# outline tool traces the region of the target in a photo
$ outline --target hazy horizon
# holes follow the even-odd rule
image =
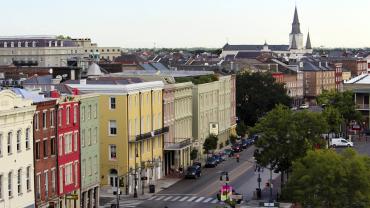
[[[193,0],[179,1],[162,0],[154,1],[146,0],[128,1],[124,0],[88,1],[84,0],[76,1],[66,0],[58,4],[44,0],[27,1],[21,0],[3,1],[3,10],[0,16],[3,20],[0,24],[3,36],[14,35],[66,35],[75,38],[82,38],[89,37],[100,46],[117,46],[125,48],[176,48],[221,48],[227,41],[231,44],[263,44],[266,40],[268,44],[288,44],[288,36],[291,30],[295,2],[290,0],[262,0],[258,1],[244,0],[207,0],[197,1]],[[301,29],[305,39],[309,29],[313,47],[318,48],[322,45],[326,48],[364,48],[370,46],[370,31],[367,20],[370,19],[370,15],[367,11],[370,6],[370,1],[362,0],[353,1],[339,0],[328,0],[324,1],[314,0],[298,0],[297,4]]]

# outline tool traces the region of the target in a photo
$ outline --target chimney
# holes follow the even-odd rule
[[[325,62],[326,69],[327,68],[329,67],[329,63],[327,62]]]
[[[86,85],[87,84],[87,80],[85,79],[80,79],[80,84],[82,85]]]
[[[59,92],[56,90],[52,90],[54,91],[50,91],[50,97],[53,98],[59,98],[60,96]]]

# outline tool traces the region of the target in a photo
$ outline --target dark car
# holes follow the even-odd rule
[[[214,158],[216,160],[217,164],[221,163],[223,161],[220,155],[216,154],[211,156],[213,157],[211,158]]]
[[[217,162],[215,158],[211,157],[207,159],[205,166],[205,168],[213,168],[217,166]]]
[[[224,152],[224,154],[230,156],[228,157],[232,157],[234,155],[234,151],[231,149],[225,149]]]
[[[201,176],[201,170],[200,166],[196,165],[194,166],[192,166],[188,167],[187,172],[186,170],[185,178],[193,178],[195,179]]]
[[[195,161],[194,161],[192,165],[193,166],[199,166],[201,169],[202,165],[201,162]]]
[[[241,145],[236,143],[236,145],[235,143],[232,147],[232,150],[235,152],[241,152],[242,150],[242,146]]]
[[[243,149],[246,149],[249,145],[249,144],[246,139],[242,139],[241,141],[241,145]]]

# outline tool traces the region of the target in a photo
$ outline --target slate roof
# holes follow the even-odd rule
[[[154,71],[158,70],[151,65],[147,63],[143,64],[138,64],[144,69],[142,70]]]
[[[234,45],[226,44],[223,48],[224,51],[260,51],[263,49],[263,45]],[[268,45],[268,48],[273,51],[288,51],[289,49],[289,45]]]
[[[150,64],[158,70],[163,71],[168,71],[169,69],[161,63],[159,62],[154,62],[156,63],[152,63]]]
[[[260,56],[261,54],[261,52],[238,52],[236,56],[234,57],[237,59],[254,59]]]
[[[23,84],[51,84],[52,76],[53,75],[46,75],[44,76],[33,76],[29,78],[28,79],[23,81]]]

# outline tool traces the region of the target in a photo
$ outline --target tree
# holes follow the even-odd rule
[[[348,149],[341,155],[332,150],[323,150],[309,151],[307,155],[293,163],[293,169],[291,177],[283,190],[283,199],[299,203],[304,207],[326,207],[330,208],[349,207],[370,207],[370,167],[369,158],[357,155],[353,149]]]
[[[210,135],[206,138],[204,142],[203,147],[205,153],[210,153],[208,152],[216,149],[217,149],[218,139],[219,138],[215,135],[212,134]]]
[[[333,90],[331,91],[325,91],[317,98],[317,102],[322,105],[326,107],[332,107],[336,109],[337,109],[341,116],[344,120],[346,127],[348,126],[351,121],[356,121],[359,123],[363,122],[362,121],[362,116],[360,112],[356,110],[355,102],[354,101],[353,96],[353,92],[351,91],[337,92]]]
[[[192,149],[191,153],[190,154],[190,158],[191,160],[195,160],[197,158],[198,154],[198,150],[196,149]]]
[[[325,121],[320,114],[306,111],[294,112],[287,107],[279,104],[278,106],[261,118],[254,128],[251,129],[252,133],[257,133],[261,135],[256,144],[258,149],[255,155],[258,164],[265,166],[269,166],[274,170],[282,172],[282,185],[284,182],[284,173],[287,173],[291,170],[292,162],[297,159],[304,157],[308,149],[313,149],[315,145],[323,143],[321,136],[326,130],[327,128]]]
[[[240,121],[237,125],[236,129],[237,135],[242,136],[240,137],[244,137],[247,131],[247,127],[243,121]]]
[[[236,136],[232,134],[231,136],[230,134],[230,140],[231,144],[235,144],[237,139],[238,139],[237,136]]]
[[[329,106],[324,109],[322,114],[326,121],[328,125],[328,133],[336,133],[336,134],[340,132],[340,126],[343,122],[343,119],[338,109],[332,106]]]
[[[258,120],[260,118],[275,107],[278,104],[282,104],[288,106],[291,104],[291,99],[287,94],[283,84],[277,83],[273,77],[268,73],[247,73],[243,73],[237,74],[236,79],[236,98],[237,114],[241,121],[242,121],[248,126],[253,126]]]

